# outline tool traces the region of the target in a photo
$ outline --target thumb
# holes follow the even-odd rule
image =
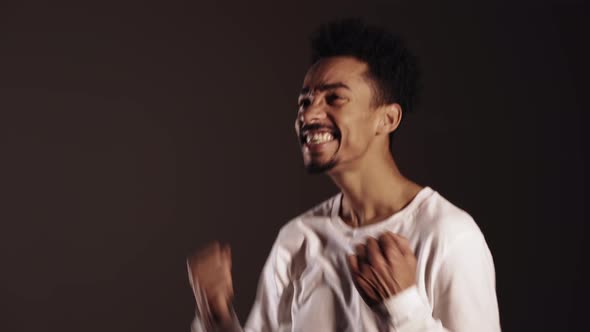
[[[359,265],[357,256],[353,254],[349,255],[347,255],[347,260],[349,268],[353,273],[358,273],[359,271]]]

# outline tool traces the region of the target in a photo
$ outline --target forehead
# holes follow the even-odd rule
[[[322,59],[317,62],[310,67],[305,76],[303,84],[304,88],[314,89],[314,87],[326,84],[331,84],[340,82],[345,84],[352,88],[359,85],[368,85],[366,74],[368,68],[367,64],[353,57],[341,56]]]

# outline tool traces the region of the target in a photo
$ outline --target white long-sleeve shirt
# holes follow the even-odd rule
[[[261,275],[255,302],[244,329],[248,332],[275,331],[367,331],[431,332],[440,331],[469,332],[501,331],[495,288],[495,273],[492,257],[481,231],[469,215],[449,202],[429,187],[424,187],[406,207],[382,222],[356,228],[349,227],[339,216],[342,194],[337,195],[291,221],[282,228],[268,258]],[[346,255],[353,253],[355,245],[366,242],[367,237],[377,237],[385,231],[394,232],[408,239],[417,258],[417,275],[416,286],[407,289],[385,301],[380,307],[372,309],[365,304],[353,283],[346,260]],[[192,326],[193,332],[204,331],[202,320],[198,312]],[[230,331],[241,331],[237,319]]]

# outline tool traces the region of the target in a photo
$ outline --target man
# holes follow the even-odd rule
[[[483,235],[471,217],[428,187],[422,187],[406,178],[399,172],[390,149],[390,143],[404,113],[412,111],[417,96],[418,78],[415,60],[398,38],[383,30],[355,20],[344,20],[320,27],[312,42],[312,64],[304,79],[295,126],[306,168],[311,173],[326,173],[340,189],[340,193],[286,224],[280,232],[262,272],[255,302],[244,331],[460,331],[471,332],[500,331],[493,261]],[[215,243],[188,259],[189,276],[197,301],[197,313],[192,330],[241,331],[240,326],[231,307],[232,285],[230,248]]]

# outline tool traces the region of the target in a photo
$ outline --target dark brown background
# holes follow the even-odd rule
[[[188,331],[194,304],[186,279],[185,255],[208,240],[219,238],[233,244],[237,311],[244,320],[253,300],[258,274],[279,228],[288,220],[337,191],[326,177],[304,174],[292,125],[296,110],[296,97],[308,60],[307,34],[320,22],[356,14],[400,32],[422,59],[425,75],[424,101],[416,114],[408,116],[397,138],[395,153],[404,173],[420,183],[429,185],[472,214],[485,233],[496,261],[498,294],[504,331],[578,331],[586,315],[583,243],[587,217],[584,130],[587,125],[588,6],[579,1],[482,1],[478,4],[372,0],[360,3],[300,1],[287,3],[247,1],[210,5],[193,1],[64,3],[36,1],[1,2],[0,16],[0,331]]]

